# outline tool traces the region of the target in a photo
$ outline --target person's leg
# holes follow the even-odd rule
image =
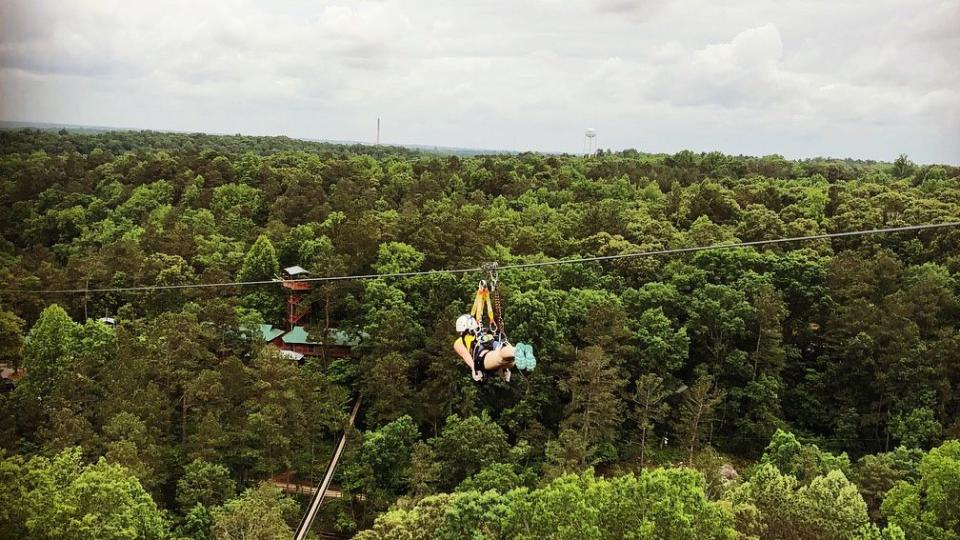
[[[493,371],[507,367],[512,367],[514,364],[514,359],[512,354],[507,358],[503,353],[507,346],[500,349],[488,352],[483,359],[485,370]],[[513,347],[509,347],[511,353],[513,353]]]

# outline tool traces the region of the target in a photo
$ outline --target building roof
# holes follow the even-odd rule
[[[281,338],[283,342],[289,344],[312,345],[318,345],[318,343],[310,341],[308,338],[308,334],[305,328],[301,326],[295,326]]]
[[[365,339],[370,336],[366,333],[353,330],[331,328],[327,334],[327,339],[320,343],[310,340],[308,331],[302,326],[295,326],[288,332],[269,324],[259,324],[257,330],[250,327],[240,328],[245,338],[259,334],[263,341],[269,343],[281,337],[283,343],[290,345],[325,345],[349,347],[357,347]]]
[[[265,342],[269,342],[284,334],[283,329],[275,328],[271,325],[267,324],[259,324],[259,330],[262,338]]]
[[[292,351],[281,350],[281,355],[286,358],[299,362],[304,358],[304,354]]]
[[[295,276],[301,274],[309,274],[309,272],[300,266],[297,265],[293,266],[284,268],[285,273],[291,276]]]

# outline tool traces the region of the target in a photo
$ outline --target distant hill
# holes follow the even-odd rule
[[[141,128],[106,126],[95,126],[38,122],[21,122],[0,120],[0,130],[35,129],[42,131],[56,131],[65,130],[71,133],[94,134],[115,131],[152,131],[162,133],[193,133],[184,131],[156,130],[145,130]],[[425,154],[466,156],[487,155],[512,155],[517,153],[510,151],[414,144],[388,144],[382,146],[390,146],[403,148]],[[346,146],[375,146],[372,142],[361,141],[321,139],[315,138],[289,137],[296,140]],[[237,135],[230,133],[207,132],[211,135]]]

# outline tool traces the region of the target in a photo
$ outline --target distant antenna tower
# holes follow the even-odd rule
[[[584,151],[585,155],[593,155],[596,151],[596,141],[597,133],[594,128],[588,128],[585,132],[584,147]]]
[[[380,122],[380,118],[378,116],[377,121],[376,144],[378,147],[380,144],[380,126],[381,126]]]

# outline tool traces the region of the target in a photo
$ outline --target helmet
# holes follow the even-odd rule
[[[476,330],[480,326],[476,320],[473,316],[468,314],[464,314],[459,317],[456,322],[456,331],[461,333],[467,331],[472,331]]]

